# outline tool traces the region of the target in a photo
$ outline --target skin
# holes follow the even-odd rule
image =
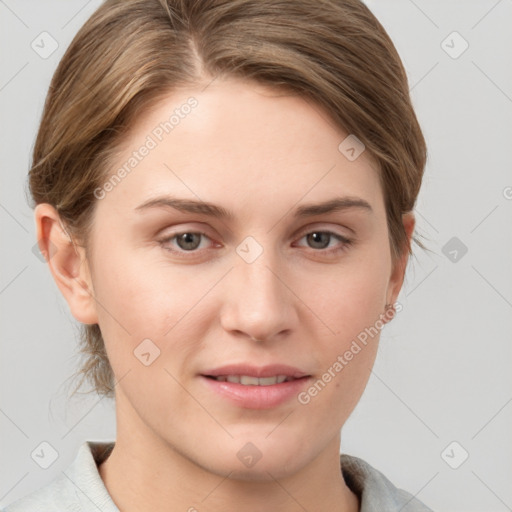
[[[210,390],[199,376],[202,371],[230,363],[247,362],[259,366],[278,362],[295,366],[312,375],[315,381],[346,351],[359,333],[382,317],[386,303],[395,303],[403,281],[407,254],[392,265],[383,196],[376,167],[366,151],[350,162],[337,148],[348,134],[332,123],[324,112],[303,98],[279,93],[263,86],[234,79],[217,79],[210,86],[174,91],[136,123],[125,142],[112,173],[140,147],[155,127],[192,95],[199,103],[127,176],[96,205],[89,261],[81,247],[74,247],[63,230],[57,212],[48,204],[37,205],[35,216],[41,251],[48,252],[50,270],[74,317],[83,324],[99,323],[116,380],[117,439],[113,452],[98,470],[119,510],[178,511],[191,510],[226,511],[243,507],[246,512],[274,510],[359,511],[358,499],[345,483],[340,470],[340,430],[362,395],[375,359],[379,336],[375,337],[305,406],[294,398],[275,408],[260,410],[241,408]],[[165,194],[215,203],[233,212],[232,221],[169,209],[134,210],[144,201]],[[353,208],[296,220],[292,213],[300,205],[325,201],[336,196],[351,196],[367,200],[372,209]],[[147,337],[160,348],[161,354],[147,367],[134,356],[134,350]],[[264,250],[256,260],[248,264],[235,250],[250,235]],[[246,468],[236,454],[249,441],[262,453],[260,461]],[[192,240],[200,246],[190,251],[175,238],[162,244],[158,242],[179,232],[207,233]],[[316,242],[305,235],[326,230],[353,240],[347,245],[333,236]],[[415,225],[411,212],[402,218],[410,242]],[[328,249],[341,248],[328,256]]]

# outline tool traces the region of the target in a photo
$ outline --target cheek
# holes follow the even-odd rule
[[[339,415],[344,416],[355,407],[366,385],[376,356],[380,332],[383,326],[382,319],[383,309],[388,280],[388,262],[387,258],[369,257],[360,260],[357,264],[342,266],[331,278],[317,283],[316,293],[310,293],[309,298],[311,306],[329,329],[321,330],[327,334],[317,339],[317,359],[320,363],[320,377],[325,383],[326,393],[321,382],[317,387],[322,390],[322,397],[317,403],[326,406],[333,400],[340,406]]]
[[[362,330],[374,324],[383,310],[389,276],[386,262],[378,259],[369,261],[365,259],[355,264],[340,264],[337,270],[308,282],[305,287],[307,300],[307,304],[326,327],[325,331],[327,336],[336,337],[342,344],[356,335]]]
[[[123,247],[119,244],[109,249],[105,257],[98,256],[95,268],[95,295],[101,305],[98,312],[101,316],[104,324],[118,323],[117,327],[132,335],[139,334],[147,334],[146,329],[154,330],[158,325],[158,318],[162,323],[162,314],[174,309],[179,302],[175,292],[176,289],[183,290],[179,274],[173,275],[164,272],[164,266],[157,267],[154,263],[144,259],[142,254],[130,247]]]
[[[214,272],[210,269],[201,270],[196,266],[184,266],[172,265],[161,256],[144,258],[143,253],[115,246],[104,259],[98,258],[95,269],[94,284],[99,322],[113,368],[118,363],[120,372],[131,365],[134,356],[133,352],[143,340],[150,339],[160,350],[159,362],[182,359],[194,348],[193,339],[201,339],[198,332],[205,328],[206,317],[203,309],[206,302],[202,301],[210,289],[219,279],[218,272]],[[158,248],[150,249],[157,254]]]

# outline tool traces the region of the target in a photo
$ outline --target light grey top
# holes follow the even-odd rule
[[[46,485],[17,500],[6,507],[3,512],[99,512],[119,512],[104,484],[97,466],[107,458],[115,442],[103,442],[85,441],[79,448],[76,458],[66,469]],[[340,459],[342,473],[346,483],[360,499],[360,512],[431,512],[433,511],[409,493],[394,486],[385,476],[362,459],[342,453]]]

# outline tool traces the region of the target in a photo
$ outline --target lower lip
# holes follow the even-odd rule
[[[279,406],[292,398],[297,396],[306,385],[310,381],[311,377],[306,377],[268,386],[248,385],[218,381],[209,377],[201,376],[202,380],[215,392],[228,399],[240,407],[251,409],[267,409]]]

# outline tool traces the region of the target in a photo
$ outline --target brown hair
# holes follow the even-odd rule
[[[55,207],[73,239],[87,250],[96,200],[94,190],[102,185],[111,170],[111,163],[125,136],[140,114],[177,88],[208,82],[221,75],[251,80],[298,94],[322,108],[338,126],[360,139],[379,166],[384,196],[393,262],[405,251],[412,253],[402,222],[402,214],[413,210],[421,184],[426,158],[426,145],[410,100],[407,76],[395,47],[381,24],[360,0],[106,0],[93,14],[77,33],[60,62],[51,81],[34,149],[29,181],[33,204],[48,203]],[[114,396],[114,376],[108,360],[99,325],[80,325],[81,351],[87,357],[79,373],[93,384],[95,392],[110,397]]]

